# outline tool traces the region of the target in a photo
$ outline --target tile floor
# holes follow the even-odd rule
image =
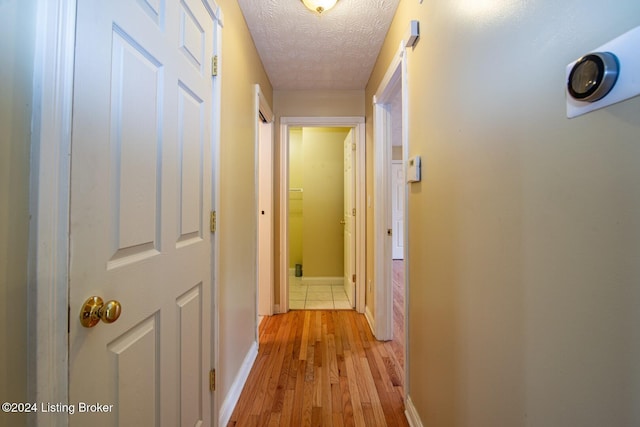
[[[347,310],[352,308],[348,300],[343,284],[327,285],[308,285],[303,283],[300,277],[289,276],[289,308],[293,310],[310,309],[343,309]]]

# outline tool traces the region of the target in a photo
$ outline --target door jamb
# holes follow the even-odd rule
[[[363,314],[365,310],[365,277],[366,247],[365,243],[366,223],[366,207],[365,194],[366,190],[365,127],[364,117],[280,117],[280,168],[279,172],[280,182],[280,281],[280,313],[286,313],[289,309],[288,295],[289,249],[289,235],[288,218],[289,200],[288,196],[289,178],[289,127],[353,127],[356,147],[356,176],[355,180],[356,216],[356,224],[355,228],[356,236],[356,311]]]
[[[68,367],[69,275],[69,223],[71,135],[76,28],[76,0],[39,0],[37,4],[37,23],[35,52],[32,127],[32,149],[30,179],[30,210],[32,215],[29,245],[28,316],[36,321],[28,325],[28,395],[31,402],[68,402]],[[68,414],[61,412],[47,415],[45,423],[43,414],[39,411],[30,416],[31,425],[49,424],[63,427],[68,424]]]
[[[386,229],[391,228],[390,194],[391,122],[390,112],[387,104],[399,85],[402,92],[402,133],[403,163],[407,164],[409,149],[409,140],[408,77],[406,48],[409,44],[403,39],[373,98],[374,110],[374,174],[376,178],[374,182],[374,235],[375,289],[376,309],[374,327],[376,339],[389,340],[393,338],[393,287],[391,261],[391,252],[392,240],[387,237]],[[404,223],[404,275],[405,301],[404,306],[405,314],[404,343],[405,366],[404,385],[405,395],[409,389],[409,336],[408,331],[409,283],[408,268],[410,259],[408,250],[410,237],[408,232],[409,226],[408,206],[409,192],[405,190],[404,205],[405,216]]]
[[[212,109],[214,113],[212,119],[212,145],[211,149],[212,157],[212,165],[215,169],[212,178],[212,210],[219,210],[221,178],[220,167],[221,131],[222,91],[222,42],[224,22],[223,11],[214,0],[204,0],[214,21],[214,49],[213,54],[218,58],[218,74],[212,78]],[[219,305],[218,267],[220,263],[220,240],[217,232],[211,234],[211,241],[213,253],[211,269],[211,295],[213,299],[211,306],[212,311],[211,318],[213,322],[211,342],[212,349],[211,354],[211,368],[218,370],[219,354]],[[218,415],[221,402],[220,393],[213,391],[211,403],[211,422],[214,427],[219,425]]]

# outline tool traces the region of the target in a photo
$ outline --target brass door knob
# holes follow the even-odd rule
[[[340,224],[345,225],[346,223],[346,222],[343,218],[340,222]]]
[[[92,296],[86,300],[80,312],[80,321],[83,327],[90,328],[96,326],[100,320],[107,324],[115,322],[119,317],[121,313],[121,305],[117,300],[112,300],[104,303],[102,298],[97,296]]]

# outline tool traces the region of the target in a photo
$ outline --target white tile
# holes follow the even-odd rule
[[[333,301],[316,301],[314,300],[310,301],[308,300],[305,305],[305,309],[321,309],[319,310],[326,309],[334,309],[334,305]]]
[[[344,290],[340,291],[337,291],[339,292],[334,291],[333,296],[334,301],[348,301],[348,298]]]
[[[327,292],[331,292],[332,288],[331,285],[309,285],[308,290],[309,288],[309,291]]]
[[[322,292],[313,290],[309,290],[307,294],[307,300],[326,301],[333,301],[333,295],[331,291],[326,292]]]
[[[352,308],[349,302],[347,301],[335,301],[334,303],[335,309],[352,309]]]
[[[301,310],[305,308],[305,302],[303,301],[297,301],[293,300],[295,301],[290,301],[289,306],[290,309],[293,310]]]
[[[306,295],[304,294],[296,294],[290,293],[289,298],[290,301],[305,301],[306,299]]]

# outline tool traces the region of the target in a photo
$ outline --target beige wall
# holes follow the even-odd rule
[[[0,363],[0,402],[27,402],[27,258],[29,215],[29,166],[33,65],[33,58],[35,42],[35,1],[19,0],[0,1],[0,57],[2,61],[0,68]],[[26,418],[21,414],[5,414],[0,412],[0,426],[15,426],[26,425]]]
[[[257,221],[255,160],[255,99],[254,84],[258,83],[270,104],[272,97],[272,89],[247,28],[237,2],[230,0],[219,0],[218,3],[224,14],[223,42],[221,64],[222,92],[220,167],[220,204],[218,208],[218,236],[220,244],[218,285],[219,289],[219,363],[218,370],[219,384],[218,393],[224,400],[249,348],[255,340],[256,298],[256,251]]]
[[[344,272],[343,261],[344,240],[343,235],[344,229],[340,222],[343,217],[344,195],[344,141],[349,132],[350,128],[319,128],[307,127],[302,130],[304,167],[303,176],[304,193],[303,208],[304,212],[303,231],[303,264],[305,277],[342,277]]]
[[[514,1],[455,0],[430,2],[402,1],[367,89],[368,138],[371,134],[371,99],[411,18],[420,20],[421,39],[408,53],[409,91],[409,156],[423,155],[423,180],[409,188],[409,355],[409,394],[425,426],[640,426],[640,221],[640,97],[572,120],[565,117],[564,75],[567,63],[639,24],[640,2],[623,0],[608,8],[594,0],[577,3],[552,0]]]
[[[280,268],[280,220],[279,201],[281,196],[279,175],[280,167],[280,117],[339,117],[343,116],[354,117],[363,117],[366,111],[365,106],[364,90],[338,91],[317,90],[293,91],[273,90],[273,101],[276,129],[275,142],[276,146],[275,161],[275,188],[276,206],[274,250],[275,273],[275,293],[274,300],[275,304],[279,304],[280,290],[279,286]]]
[[[351,128],[322,128],[306,127],[304,128],[291,128],[289,138],[289,176],[290,188],[303,188],[304,192],[290,192],[289,197],[289,249],[290,261],[289,268],[294,268],[296,264],[303,264],[305,277],[341,277],[343,273],[343,227],[339,222],[343,215],[344,194],[343,160],[344,154],[343,143]]]

